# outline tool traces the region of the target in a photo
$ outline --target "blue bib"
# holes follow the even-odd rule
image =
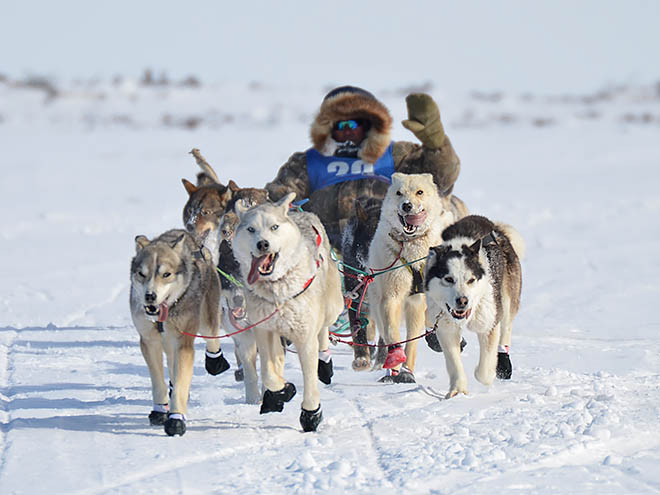
[[[347,181],[363,179],[377,179],[391,184],[391,176],[394,172],[394,162],[392,154],[393,146],[391,142],[386,151],[373,165],[355,157],[324,156],[312,147],[306,151],[307,170],[312,192],[322,189],[331,185]]]

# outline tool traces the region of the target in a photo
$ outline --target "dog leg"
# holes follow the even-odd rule
[[[168,388],[165,382],[163,364],[163,348],[160,335],[150,336],[144,337],[140,334],[140,347],[141,351],[149,370],[152,387],[152,398],[154,406],[149,416],[150,423],[153,425],[162,425],[166,418],[166,413],[168,402]]]
[[[481,383],[488,386],[492,384],[496,374],[497,354],[497,348],[500,338],[500,325],[499,323],[488,333],[477,333],[480,346],[480,355],[479,362],[475,370],[475,378]]]
[[[425,321],[426,303],[425,298],[423,294],[416,294],[407,298],[405,305],[405,316],[407,332],[406,339],[412,339],[418,337],[423,334],[425,326],[424,325]],[[404,366],[413,374],[415,367],[418,340],[414,340],[406,343],[405,350],[407,358]]]
[[[388,354],[383,367],[387,369],[396,367],[406,361],[406,357],[405,353],[398,342],[401,340],[400,331],[402,303],[398,298],[390,297],[381,302],[382,306],[383,324],[383,340],[388,346]]]
[[[467,394],[467,380],[460,354],[460,347],[461,333],[459,329],[443,328],[439,328],[436,332],[439,338],[443,351],[447,372],[449,376],[450,382],[449,392],[446,396],[447,399],[454,397],[460,393]]]
[[[176,339],[173,359],[174,371],[172,378],[173,386],[170,413],[167,420],[164,424],[165,431],[169,436],[182,435],[186,432],[185,420],[185,416],[187,412],[187,404],[190,392],[190,387],[193,373],[194,359],[194,342],[193,338],[185,336],[175,336],[173,335],[166,338]]]
[[[256,354],[257,356],[256,341],[253,332],[249,331],[237,336],[233,337],[235,344],[235,350],[237,358],[243,363],[244,379],[244,383],[246,398],[246,403],[251,404],[255,404],[259,402],[260,396],[258,385],[258,377],[256,369]]]
[[[323,327],[319,333],[318,338],[318,347],[319,351],[318,356],[318,377],[320,381],[327,385],[331,384],[331,379],[334,373],[333,370],[333,363],[331,354],[329,348],[330,343],[329,340],[329,328]]]
[[[502,317],[500,323],[501,334],[500,334],[497,358],[496,375],[498,379],[510,379],[512,375],[512,366],[509,353],[511,342],[511,338],[513,319],[511,308],[511,302],[509,297],[503,296]]]
[[[310,339],[306,342],[299,341],[295,342],[303,374],[304,387],[303,400],[301,405],[302,409],[300,420],[303,431],[315,431],[322,418],[320,407],[320,395],[318,385],[317,367],[318,353],[318,339]]]

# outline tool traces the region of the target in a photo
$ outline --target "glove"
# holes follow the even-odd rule
[[[402,125],[415,134],[424,146],[433,149],[438,149],[443,145],[445,138],[444,129],[440,117],[440,112],[436,104],[430,95],[422,93],[414,93],[406,96],[406,102],[408,110],[408,119],[402,121]]]

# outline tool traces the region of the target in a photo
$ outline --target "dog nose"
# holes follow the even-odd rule
[[[269,248],[269,242],[266,240],[261,240],[257,242],[257,249],[260,251],[264,252],[268,250]]]
[[[236,294],[233,298],[234,305],[235,307],[239,307],[243,306],[244,299],[242,295],[240,294]]]
[[[151,303],[155,302],[156,298],[156,294],[152,292],[147,292],[145,295],[145,302],[150,303]]]
[[[402,204],[402,210],[407,213],[411,211],[413,206],[411,202],[410,202],[407,201]]]
[[[468,299],[466,296],[462,296],[457,298],[456,299],[456,304],[458,309],[461,309],[467,307],[468,303]]]

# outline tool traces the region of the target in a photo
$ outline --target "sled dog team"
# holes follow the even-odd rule
[[[480,357],[474,375],[479,382],[489,386],[495,378],[510,379],[512,371],[509,352],[513,319],[519,308],[522,279],[520,261],[524,255],[524,240],[513,227],[469,213],[465,204],[452,193],[457,167],[449,185],[441,183],[436,169],[424,172],[424,164],[399,166],[404,161],[394,152],[389,164],[376,173],[380,159],[362,160],[390,131],[379,103],[368,91],[344,86],[327,94],[311,133],[327,124],[328,135],[314,142],[331,160],[324,171],[337,173],[358,161],[365,177],[313,179],[317,156],[306,152],[308,180],[320,180],[320,189],[309,189],[310,207],[292,207],[294,201],[304,200],[300,188],[280,195],[272,182],[264,189],[238,187],[231,179],[225,186],[196,148],[192,153],[201,169],[196,184],[181,179],[189,197],[183,209],[183,228],[170,230],[152,239],[137,235],[131,267],[130,309],[151,379],[153,407],[149,417],[151,425],[161,425],[169,436],[184,434],[193,367],[194,341],[198,336],[206,341],[205,368],[214,376],[230,368],[220,346],[221,336],[232,335],[237,363],[236,380],[244,382],[246,403],[260,404],[260,413],[278,412],[297,394],[296,386],[285,379],[285,350],[287,343],[294,344],[304,376],[300,420],[303,431],[315,431],[323,419],[318,381],[329,384],[333,375],[328,332],[350,301],[347,308],[353,341],[353,370],[386,369],[382,382],[413,383],[418,341],[423,337],[432,349],[443,353],[450,382],[447,398],[467,393],[467,379],[461,359],[463,329],[477,333]],[[443,156],[458,162],[441,125],[435,104],[427,95],[409,95],[408,101],[409,119],[403,123],[423,142],[405,156]],[[320,208],[318,191],[325,193],[334,186],[358,185],[376,181],[371,194],[352,194],[347,214],[328,220]],[[163,354],[168,367],[169,387],[165,380]],[[335,261],[333,246],[343,261]],[[387,140],[389,153],[397,149]],[[344,273],[345,298],[340,270]],[[345,119],[356,114],[363,119]]]

